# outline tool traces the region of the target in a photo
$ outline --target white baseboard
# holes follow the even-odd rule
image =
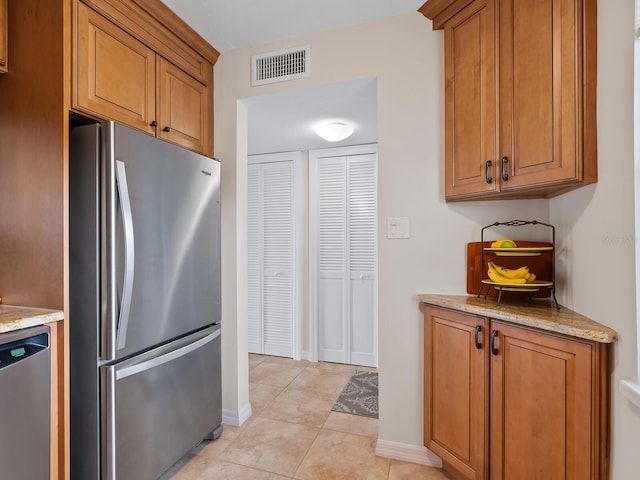
[[[619,390],[626,398],[632,402],[637,406],[640,407],[640,385],[639,383],[623,380],[619,381]]]
[[[231,410],[223,409],[222,412],[222,423],[227,425],[236,426],[240,426],[250,417],[252,413],[251,404],[247,403],[239,412]]]
[[[309,351],[303,351],[302,350],[300,359],[302,360],[311,361],[311,352]]]
[[[440,468],[442,467],[442,460],[436,455],[425,447],[401,443],[378,439],[376,449],[376,455],[382,457],[388,458],[424,465]]]

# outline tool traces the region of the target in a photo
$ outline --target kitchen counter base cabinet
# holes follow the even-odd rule
[[[536,329],[429,305],[422,303],[425,325],[425,446],[441,457],[445,467],[463,478],[496,480],[522,478],[608,479],[608,351],[607,344],[546,332]]]
[[[489,365],[488,348],[476,348],[476,341],[482,341],[488,325],[486,318],[440,309],[424,307],[425,323],[425,393],[424,434],[425,446],[438,455],[453,469],[468,479],[486,478],[488,446],[488,405]]]

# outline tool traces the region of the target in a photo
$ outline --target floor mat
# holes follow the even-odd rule
[[[344,388],[334,405],[332,411],[374,418],[378,418],[378,374],[374,372],[360,371],[356,371]]]

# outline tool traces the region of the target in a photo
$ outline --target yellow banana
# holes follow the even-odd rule
[[[531,282],[535,281],[536,277],[536,275],[530,272],[526,278],[527,283],[531,283]]]
[[[529,274],[529,269],[527,266],[521,267],[517,269],[510,269],[494,264],[493,265],[494,267],[499,274],[503,276],[511,279],[520,278],[527,278]]]
[[[516,278],[512,279],[505,277],[501,275],[494,269],[489,268],[488,271],[489,278],[495,283],[510,284],[526,284],[526,279],[522,278]]]

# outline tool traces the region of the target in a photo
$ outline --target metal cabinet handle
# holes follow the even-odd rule
[[[476,349],[482,349],[481,335],[482,331],[482,326],[478,324],[475,328],[475,345]]]
[[[498,337],[499,333],[496,329],[491,332],[491,353],[494,355],[498,355],[498,349],[496,345],[496,341]]]
[[[163,129],[164,132],[169,132],[171,131],[171,127],[167,126],[166,125]]]
[[[501,160],[501,173],[502,179],[503,181],[507,181],[509,180],[509,176],[507,170],[508,157],[504,156]]]
[[[151,127],[156,127],[158,126],[158,122],[154,120],[154,122],[153,120],[150,124]]]
[[[490,172],[492,165],[492,161],[487,159],[485,167],[485,179],[487,184],[491,184],[493,180]]]

